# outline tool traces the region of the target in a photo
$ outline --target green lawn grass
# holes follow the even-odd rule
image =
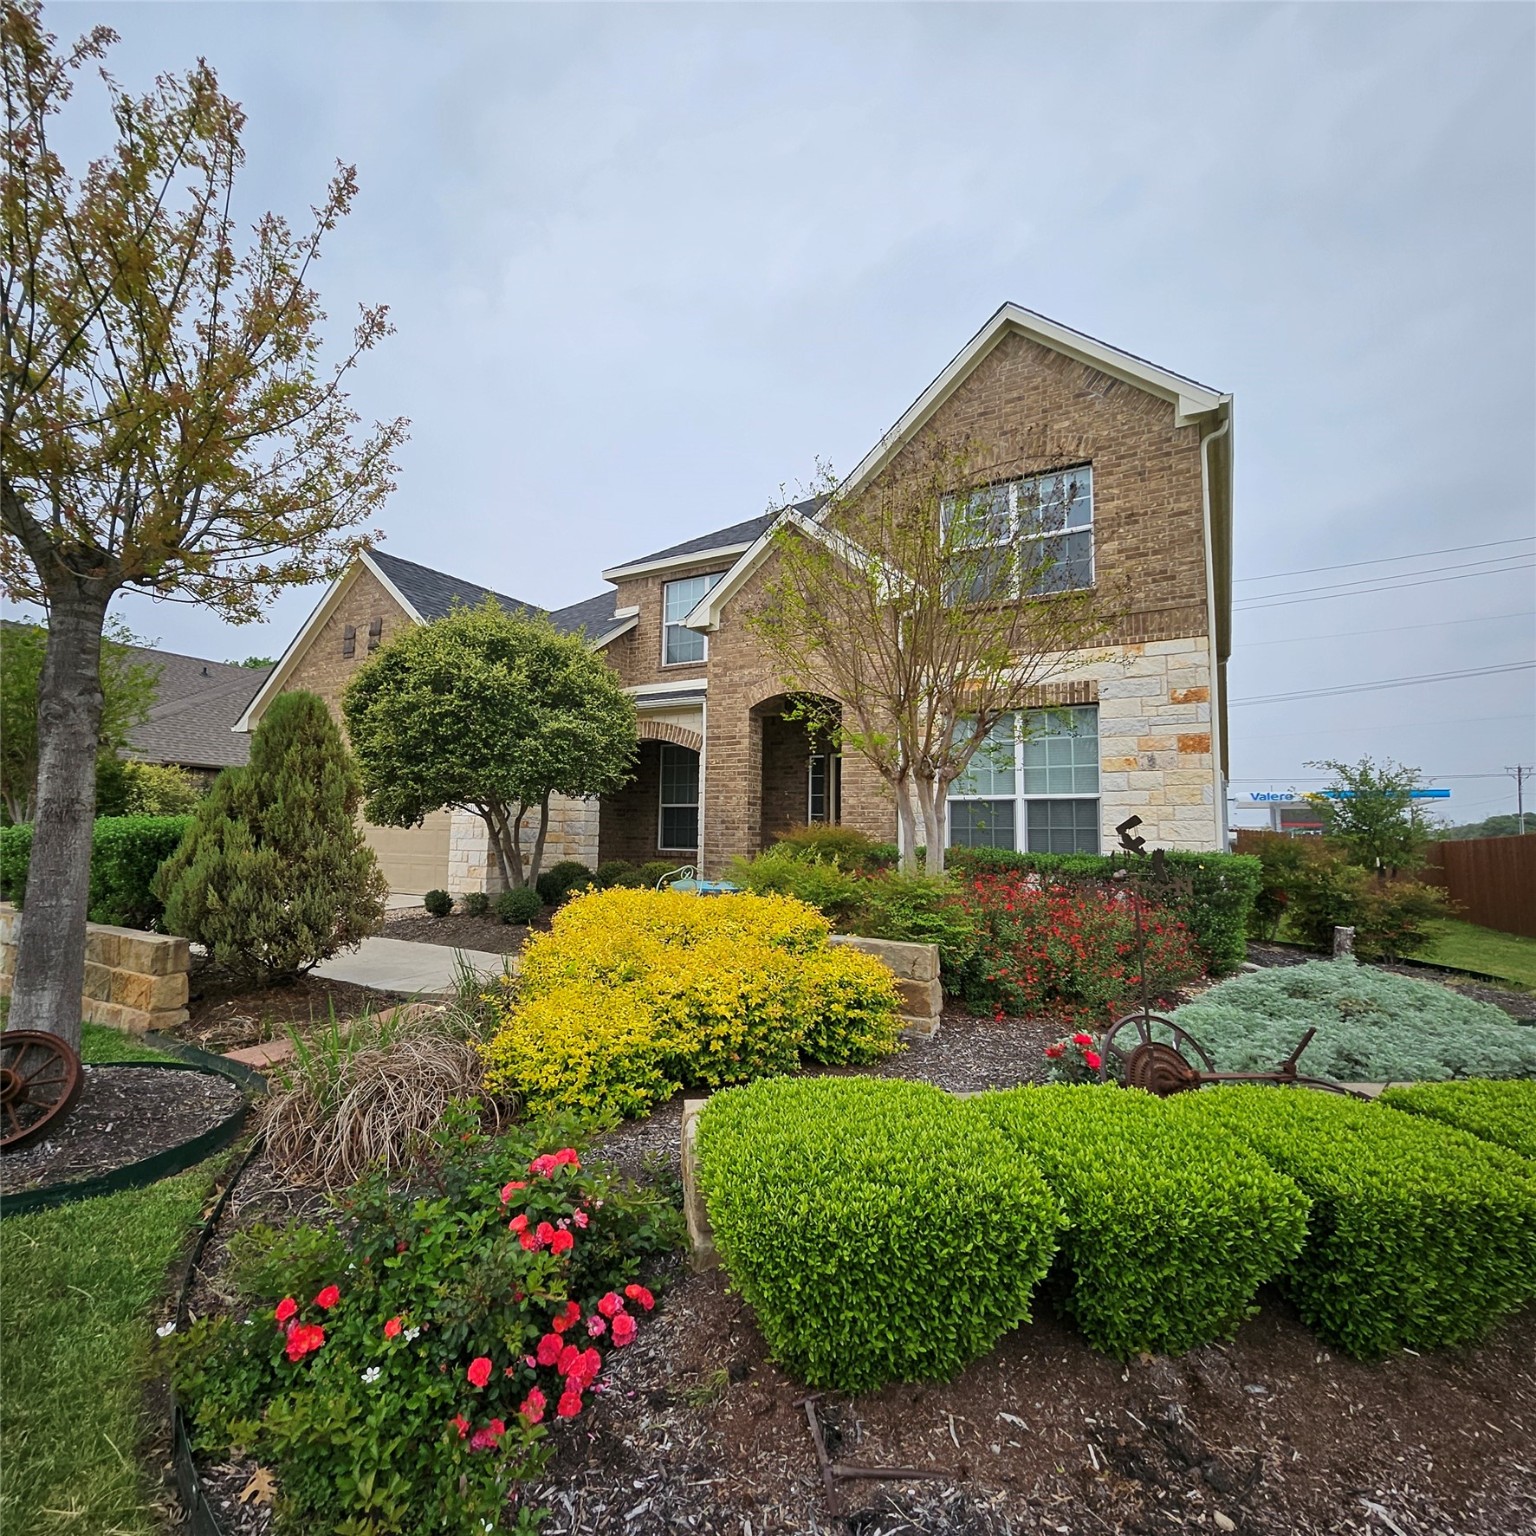
[[[145,1536],[159,1528],[135,1452],[142,1434],[143,1371],[155,1324],[168,1304],[169,1272],[198,1220],[220,1157],[169,1181],[0,1222],[0,1383],[0,1444],[0,1530],[33,1536],[72,1533],[83,1536]],[[84,1059],[97,1062],[161,1058],[120,1032],[86,1024],[82,1039]]]
[[[1536,940],[1447,918],[1434,925],[1434,937],[1430,945],[1415,955],[1417,959],[1500,977],[1536,990]]]

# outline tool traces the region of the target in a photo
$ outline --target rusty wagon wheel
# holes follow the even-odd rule
[[[0,1031],[0,1149],[20,1148],[69,1112],[79,1094],[82,1082],[79,1056],[65,1041],[48,1032],[21,1030]]]
[[[1201,1073],[1214,1071],[1214,1062],[1191,1034],[1166,1016],[1140,1010],[1117,1021],[1103,1036],[1101,1079],[1118,1078],[1126,1087],[1137,1087],[1163,1098],[1198,1086]]]

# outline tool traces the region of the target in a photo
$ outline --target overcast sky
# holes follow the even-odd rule
[[[1440,776],[1489,774],[1536,759],[1536,674],[1526,671],[1271,705],[1239,700],[1531,660],[1536,507],[1536,13],[1525,4],[1066,6],[51,5],[46,19],[62,36],[104,20],[122,34],[111,68],[134,88],[205,55],[249,114],[246,207],[304,214],[338,158],[357,164],[363,194],[323,259],[319,286],[335,317],[362,300],[388,302],[399,330],[359,374],[354,398],[367,416],[412,418],[398,489],[381,520],[388,550],[551,607],[598,593],[602,566],[758,513],[823,459],[848,470],[1002,301],[1013,300],[1235,395],[1237,616],[1231,679],[1234,794],[1309,783],[1306,759],[1386,754]],[[318,588],[286,596],[263,625],[233,631],[199,610],[123,599],[121,616],[164,647],[218,658],[280,653],[319,596]],[[1514,808],[1512,780],[1446,776],[1455,821]],[[1264,598],[1386,574],[1394,587],[1263,608]],[[71,152],[101,149],[82,115]]]

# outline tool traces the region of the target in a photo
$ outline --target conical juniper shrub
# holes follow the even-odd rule
[[[893,1381],[948,1379],[1030,1316],[1030,1295],[1050,1264],[1061,1222],[1059,1207],[1036,1169],[1003,1134],[947,1093],[920,1083],[855,1077],[767,1080],[714,1094],[700,1119],[697,1134],[698,1170],[716,1245],[733,1284],[751,1305],[775,1359],[809,1385],[860,1393]]]
[[[1380,1100],[1392,1108],[1413,1113],[1459,1128],[1483,1140],[1536,1159],[1536,1081],[1471,1079],[1462,1081],[1422,1083],[1387,1089]]]
[[[1094,1347],[1122,1358],[1141,1352],[1175,1354],[1230,1335],[1255,1310],[1254,1292],[1298,1254],[1305,1236],[1308,1201],[1299,1189],[1237,1137],[1168,1113],[1168,1105],[1140,1091],[1084,1085],[1024,1088],[979,1096],[966,1107],[1000,1129],[1042,1172],[1069,1222],[1048,1285],[1058,1304]]]
[[[1420,1116],[1323,1092],[1238,1085],[1205,1090],[1168,1102],[1167,1112],[1186,1119],[1199,1132],[1225,1130],[1239,1136],[1302,1188],[1313,1204],[1306,1243],[1279,1279],[1306,1323],[1325,1340],[1360,1358],[1375,1358],[1399,1348],[1428,1349],[1473,1342],[1536,1295],[1536,1165],[1516,1154]]]
[[[253,736],[248,767],[225,770],[195,814],[183,840],[156,877],[155,888],[166,904],[166,928],[205,945],[215,962],[259,979],[294,975],[355,944],[380,926],[388,887],[356,821],[363,794],[357,772],[329,710],[316,694],[294,691],[275,698]]]

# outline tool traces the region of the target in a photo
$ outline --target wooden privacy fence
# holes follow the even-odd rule
[[[1420,878],[1442,887],[1462,910],[1458,915],[1467,921],[1490,928],[1536,938],[1536,833],[1525,835],[1430,843],[1427,862]]]

